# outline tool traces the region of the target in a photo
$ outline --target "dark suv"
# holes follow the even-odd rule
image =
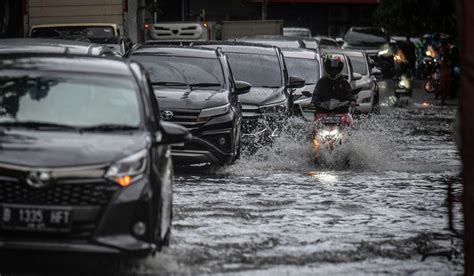
[[[193,138],[189,142],[179,145],[174,145],[172,149],[173,160],[179,163],[211,163],[220,165],[233,163],[239,156],[241,148],[241,106],[239,100],[239,95],[249,92],[250,88],[248,83],[234,80],[225,55],[220,50],[200,49],[185,47],[169,47],[143,46],[132,53],[131,59],[140,62],[149,72],[162,112],[163,119],[174,122],[186,127],[193,134]]]
[[[92,57],[68,56],[22,56],[0,56],[0,249],[89,252],[104,253],[130,253],[149,254],[169,244],[171,227],[173,171],[168,144],[183,142],[191,135],[181,126],[161,121],[157,102],[143,68],[136,63]]]
[[[278,47],[253,44],[241,42],[204,42],[194,45],[209,48],[220,48],[228,58],[230,66],[236,79],[243,80],[253,85],[249,93],[239,98],[242,104],[244,122],[243,126],[245,135],[250,137],[252,141],[256,141],[252,138],[264,137],[268,136],[269,131],[271,136],[276,134],[285,118],[292,114],[292,94],[295,88],[300,88],[304,86],[304,80],[294,76],[289,76],[285,61],[281,51]]]
[[[346,33],[344,39],[343,49],[351,49],[364,50],[370,58],[374,61],[376,66],[381,68],[385,77],[388,77],[392,75],[394,70],[394,63],[392,50],[390,44],[390,38],[386,31],[382,28],[370,27],[351,27]]]

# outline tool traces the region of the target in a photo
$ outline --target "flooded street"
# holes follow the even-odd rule
[[[253,156],[244,156],[234,165],[218,169],[196,167],[177,170],[174,201],[173,237],[170,248],[161,253],[142,261],[112,265],[87,261],[89,269],[96,272],[101,270],[130,273],[191,273],[228,272],[255,275],[277,272],[322,274],[335,273],[395,273],[450,274],[463,272],[463,262],[459,254],[462,250],[462,241],[454,237],[448,228],[447,201],[447,182],[453,182],[455,203],[455,225],[459,230],[462,224],[459,200],[461,186],[459,176],[461,165],[452,134],[455,112],[455,106],[421,106],[423,94],[410,106],[402,109],[384,105],[380,115],[357,119],[357,129],[351,135],[350,142],[340,147],[332,154],[326,156],[326,167],[317,167],[311,162],[309,143],[302,138],[307,131],[308,123],[297,121],[300,136],[294,133],[282,135],[273,147],[263,149]],[[58,259],[35,256],[31,264],[49,270]],[[81,266],[78,258],[62,262],[65,270]],[[429,256],[422,262],[422,257],[433,254],[441,256]]]
[[[457,256],[450,262],[446,256],[432,256],[421,262],[423,255],[449,251],[449,258],[462,250],[461,240],[453,238],[448,228],[446,193],[448,181],[452,181],[459,197],[460,181],[458,177],[461,166],[452,135],[455,107],[423,106],[416,103],[407,108],[384,107],[381,115],[358,119],[358,129],[352,134],[351,141],[329,156],[326,168],[317,168],[310,162],[309,147],[304,140],[296,141],[290,137],[281,137],[274,147],[263,150],[256,156],[244,157],[236,164],[205,175],[191,176],[182,172],[178,174],[175,190],[174,237],[170,253],[190,272],[217,272],[236,271],[257,274],[262,271],[335,273],[342,272],[378,273],[383,272],[409,273],[416,272],[449,274],[462,271],[462,260]],[[456,209],[456,226],[460,227],[460,211]],[[201,170],[195,168],[193,175]],[[345,164],[348,156],[349,166]]]

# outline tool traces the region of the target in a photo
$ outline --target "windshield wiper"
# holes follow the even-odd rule
[[[125,131],[136,130],[139,128],[136,126],[125,125],[119,124],[99,124],[101,125],[97,125],[86,127],[81,127],[80,129],[84,131]]]
[[[219,87],[223,86],[219,83],[191,83],[193,84],[188,84],[192,87]]]
[[[78,128],[77,127],[63,124],[52,123],[46,122],[26,121],[9,121],[5,122],[0,122],[0,126],[11,127],[22,127],[36,129],[65,129],[78,130]]]
[[[152,82],[152,85],[163,86],[190,86],[186,83],[178,82]]]

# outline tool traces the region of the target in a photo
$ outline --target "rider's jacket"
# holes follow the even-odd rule
[[[316,106],[317,105],[322,102],[328,101],[331,99],[336,99],[340,101],[356,101],[356,98],[352,91],[350,83],[342,77],[337,79],[333,80],[325,76],[319,80],[315,88],[312,99],[312,104]]]

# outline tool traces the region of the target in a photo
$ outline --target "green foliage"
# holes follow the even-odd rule
[[[454,34],[456,30],[456,20],[455,1],[443,0],[434,0],[430,1],[416,0],[381,0],[379,5],[374,14],[374,20],[377,25],[386,28],[390,34],[418,36],[430,32],[442,32]]]

